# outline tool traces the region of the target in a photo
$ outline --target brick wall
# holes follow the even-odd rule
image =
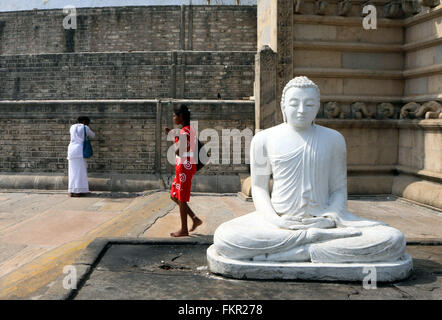
[[[0,56],[0,99],[11,100],[34,99],[124,99],[169,97],[186,98],[217,98],[219,93],[223,99],[240,99],[253,95],[254,61],[254,52],[168,52],[106,53],[56,54]]]
[[[145,183],[132,185],[122,180],[135,176],[144,181],[149,179],[146,175],[157,173],[169,174],[174,170],[164,155],[172,142],[167,142],[162,129],[167,125],[173,128],[171,110],[163,104],[158,115],[156,103],[123,101],[129,99],[212,99],[237,100],[253,96],[254,58],[256,47],[256,7],[224,6],[160,6],[156,7],[123,7],[78,9],[77,30],[65,31],[62,24],[65,15],[62,10],[46,10],[0,13],[0,182],[10,181],[17,188],[15,180],[7,180],[8,175],[45,176],[67,176],[67,149],[69,142],[69,129],[79,115],[88,115],[92,120],[92,128],[97,134],[97,139],[93,141],[94,157],[89,160],[89,176],[97,180],[91,180],[93,187],[105,190],[143,190],[150,187]],[[198,120],[200,132],[207,128],[214,128],[221,138],[223,129],[254,129],[254,104],[191,104],[192,120]],[[244,140],[241,149],[242,164],[217,164],[205,166],[199,177],[207,175],[217,179],[206,180],[198,190],[224,192],[239,189],[238,173],[246,173]],[[65,188],[59,183],[40,184],[39,178],[27,187]],[[219,184],[216,175],[225,176],[232,175],[232,189],[223,182]],[[102,100],[115,99],[115,101],[79,102],[74,100]],[[41,100],[37,102],[6,101],[1,100]]]
[[[239,50],[250,51],[256,50],[256,7],[222,6],[211,7],[203,6],[146,6],[136,7],[77,8],[77,30],[67,31],[63,28],[63,21],[66,15],[62,10],[41,10],[0,13],[0,54],[25,54],[79,52],[117,52],[140,51],[194,50],[211,51],[235,51]]]
[[[89,174],[112,174],[141,175],[160,172],[155,163],[155,156],[158,140],[156,136],[156,126],[157,116],[155,103],[121,103],[117,102],[97,103],[17,103],[0,103],[0,172],[15,173],[34,173],[67,174],[67,148],[70,140],[69,129],[79,115],[87,115],[92,119],[91,128],[98,135],[93,142],[94,156],[89,161]],[[198,120],[199,131],[208,128],[215,128],[220,136],[222,129],[240,129],[249,128],[254,131],[254,105],[190,105],[193,120]],[[163,128],[167,125],[172,127],[171,109],[163,105],[161,120],[161,172],[166,173],[170,172],[165,155],[171,143],[166,141]],[[243,165],[209,165],[203,169],[205,174],[216,174],[243,173],[249,171],[243,161]]]
[[[186,40],[187,49],[197,50],[230,51],[256,51],[257,31],[256,25],[257,25],[256,7],[222,6],[205,6],[201,7],[186,7]],[[189,21],[191,21],[191,32],[189,32]]]
[[[241,164],[234,164],[233,161],[234,152],[233,147],[233,139],[230,137],[230,147],[224,146],[224,152],[229,152],[230,164],[222,164],[222,158],[223,146],[222,144],[223,130],[230,130],[237,129],[241,131],[249,129],[254,133],[254,104],[240,104],[240,105],[229,103],[219,105],[201,104],[189,105],[191,112],[191,121],[198,121],[198,131],[200,139],[203,144],[210,142],[212,138],[203,139],[202,134],[205,129],[214,129],[219,137],[219,164],[209,164],[202,169],[201,174],[218,174],[247,173],[249,169],[245,162],[246,153],[245,138],[241,138]],[[174,172],[174,167],[168,165],[166,157],[166,153],[172,142],[167,142],[165,135],[162,135],[161,150],[161,170],[164,172]],[[162,118],[162,127],[168,126],[172,129],[172,106],[167,107],[164,104]]]
[[[70,139],[69,128],[80,114],[88,115],[92,120],[91,127],[99,138],[93,142],[94,156],[89,165],[90,172],[146,173],[153,172],[155,156],[154,152],[155,138],[154,131],[150,130],[155,124],[155,105],[143,104],[88,104],[84,105],[72,104],[15,104],[11,105],[2,105],[0,109],[1,152],[0,161],[0,170],[8,172],[50,172],[54,173],[67,172],[67,148]]]

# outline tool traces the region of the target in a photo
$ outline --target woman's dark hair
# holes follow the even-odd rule
[[[188,105],[182,104],[178,105],[174,105],[173,111],[177,116],[182,115],[184,123],[182,124],[185,126],[190,125],[190,111],[187,106]]]
[[[86,125],[90,123],[90,118],[86,116],[80,116],[77,120],[78,123],[82,123],[86,124]]]

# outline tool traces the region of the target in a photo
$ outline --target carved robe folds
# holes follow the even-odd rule
[[[366,220],[349,213],[346,209],[347,200],[346,179],[346,149],[344,137],[336,131],[314,124],[305,144],[287,154],[279,155],[265,154],[267,137],[278,135],[278,126],[259,132],[252,140],[251,153],[257,154],[263,150],[265,159],[267,159],[255,174],[273,174],[274,182],[271,198],[272,206],[278,214],[301,224],[303,219],[315,217],[325,217],[333,221],[336,227],[344,230],[350,227],[360,229],[361,235],[328,240],[312,237],[309,229],[290,230],[281,228],[265,220],[262,212],[256,211],[224,223],[218,227],[214,235],[214,246],[218,254],[228,258],[241,260],[252,259],[263,255],[268,257],[275,256],[275,261],[348,262],[362,262],[395,261],[405,254],[405,238],[401,232],[380,222]]]

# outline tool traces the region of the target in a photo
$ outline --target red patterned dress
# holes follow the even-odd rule
[[[192,182],[193,177],[196,172],[196,165],[193,153],[195,149],[196,143],[196,133],[194,128],[189,125],[183,127],[180,131],[180,137],[186,137],[187,142],[187,146],[186,151],[176,156],[176,162],[175,177],[172,183],[171,192],[172,197],[184,202],[188,202],[190,199],[190,194]],[[179,137],[175,137],[175,144],[179,144]]]

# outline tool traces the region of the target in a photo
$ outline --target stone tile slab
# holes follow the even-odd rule
[[[222,223],[247,213],[255,210],[252,202],[246,202],[235,196],[192,196],[189,205],[195,213],[203,222],[203,224],[191,234],[196,235],[213,235],[217,227]],[[177,231],[180,227],[180,215],[178,205],[166,215],[166,216],[160,219],[143,234],[143,237],[155,238],[160,237],[169,237],[170,233]],[[188,221],[189,229],[191,226],[191,221],[189,218]]]
[[[348,209],[355,214],[365,218],[384,222],[391,226],[396,228],[403,232],[407,239],[442,239],[442,216],[441,212],[429,209],[406,202],[406,201],[397,199],[393,197],[382,197],[376,198],[372,197],[367,199],[348,200]]]
[[[0,278],[17,269],[47,252],[55,248],[55,246],[28,245],[6,244],[2,244],[2,246],[7,248],[7,252],[11,254],[8,256],[4,256],[4,260],[0,264]],[[11,248],[17,248],[16,252],[11,252]]]
[[[0,243],[0,264],[1,264],[6,260],[13,256],[18,252],[25,248],[27,246],[23,244],[11,244],[13,245],[8,244]]]
[[[423,240],[442,239],[442,213],[406,202],[390,196],[383,197],[364,197],[357,199],[353,198],[348,201],[348,209],[356,215],[369,219],[382,221],[393,227],[398,229],[403,232],[407,239],[418,239]],[[221,223],[251,212],[255,210],[253,202],[247,202],[236,196],[220,196],[196,195],[191,197],[189,205],[198,217],[203,220],[203,224],[190,235],[213,235],[216,229]],[[180,228],[180,222],[179,209],[177,206],[168,214],[159,220],[143,234],[143,237],[169,237],[170,233],[176,231]],[[191,221],[189,218],[188,222],[189,228],[191,225]]]
[[[0,236],[0,242],[4,243],[48,245],[59,245],[79,238],[89,231],[117,215],[116,213],[100,213],[92,214],[87,211],[74,211],[65,209],[54,213],[48,212],[39,216],[38,219],[30,219],[14,226],[14,230],[8,231],[6,235]]]
[[[229,279],[211,274],[207,269],[206,250],[211,243],[191,244],[162,244],[160,239],[157,244],[147,243],[128,244],[122,243],[111,245],[99,262],[92,270],[83,286],[79,287],[73,298],[78,300],[87,299],[114,299],[118,300],[135,299],[153,299],[157,300],[168,299],[174,300],[189,299],[194,300],[235,299],[277,299],[290,300],[295,299],[314,300],[331,299],[335,300],[372,299],[442,299],[442,261],[440,254],[442,246],[408,246],[407,250],[412,256],[421,257],[414,260],[414,269],[409,279],[392,284],[378,283],[376,289],[364,289],[361,282],[332,282],[243,280]],[[427,258],[430,252],[433,260]]]

